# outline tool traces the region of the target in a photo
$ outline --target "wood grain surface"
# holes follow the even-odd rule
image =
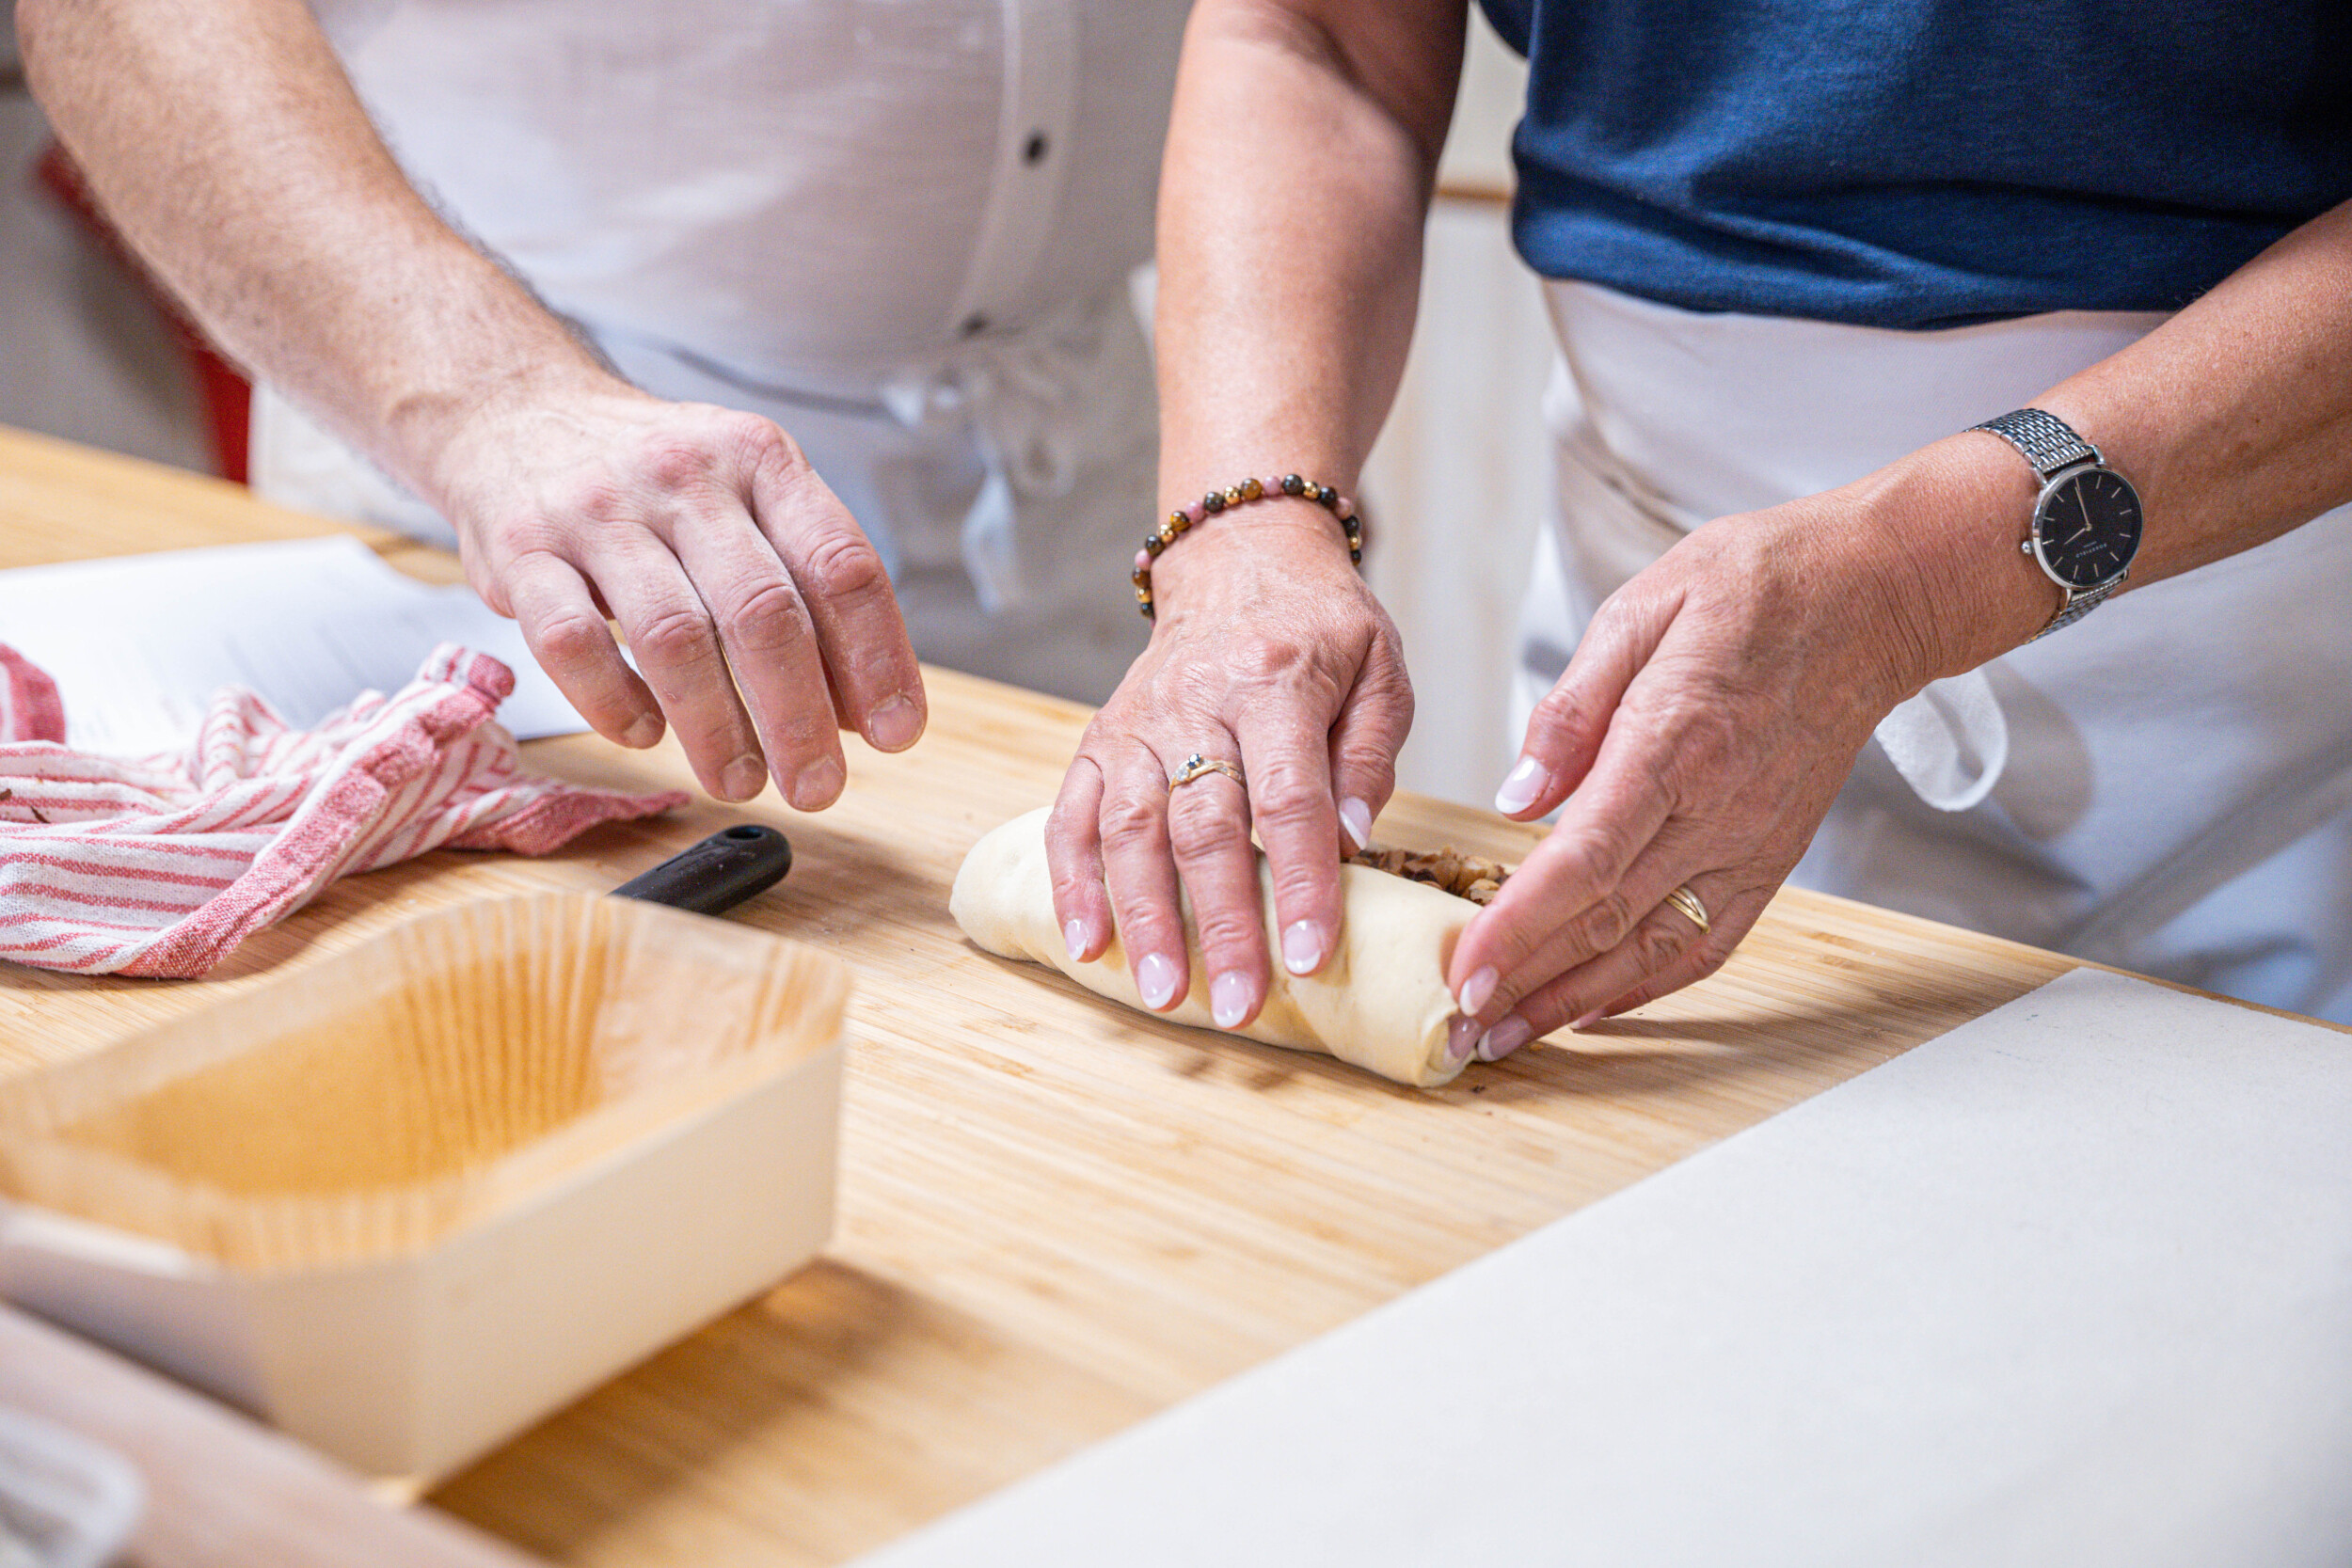
[[[838,953],[855,971],[838,1238],[819,1263],[611,1384],[441,1487],[433,1502],[547,1559],[582,1565],[837,1563],[1211,1386],[2050,979],[2073,960],[1821,895],[1786,891],[1721,975],[1586,1036],[1550,1041],[1434,1093],[1396,1087],[1333,1062],[1155,1022],[1097,999],[1055,973],[988,958],[961,939],[945,907],[961,854],[989,826],[1050,800],[1086,716],[1073,705],[935,670],[930,731],[911,754],[883,757],[851,743],[849,794],[824,815],[699,804],[657,823],[608,829],[545,861],[444,853],[342,883],[199,983],[72,979],[0,965],[0,1071],[98,1049],[129,1023],[198,1006],[437,905],[521,888],[606,889],[730,821],[771,821],[795,843],[792,876],[734,916]],[[211,485],[111,458],[0,439],[0,563],[270,535],[305,526]],[[1401,797],[1379,823],[1382,841],[1518,858],[1533,835],[1488,815]],[[691,787],[674,747],[635,754],[585,736],[527,747],[532,766],[586,783]]]

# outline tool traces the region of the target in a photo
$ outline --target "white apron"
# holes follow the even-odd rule
[[[924,657],[1077,697],[1104,697],[1142,645],[1144,629],[1124,589],[1135,542],[1155,515],[1152,376],[1126,283],[1150,252],[1155,179],[1186,0],[680,0],[651,8],[575,0],[317,0],[314,8],[397,158],[421,189],[651,393],[748,408],[788,429],[882,548]],[[275,499],[448,538],[447,527],[273,396],[256,406],[255,486]]]
[[[2265,545],[2187,575],[2127,592],[2075,626],[1914,698],[1879,728],[1791,881],[2296,1011],[2352,1022],[2352,507]],[[1695,525],[1841,485],[1949,434],[2017,406],[2152,329],[2162,317],[2067,313],[1925,334],[1676,309],[1584,284],[1552,283],[1547,293],[1564,356],[1546,410],[1556,437],[1557,509],[1539,539],[1514,695],[1518,723],[1551,685],[1598,603]]]

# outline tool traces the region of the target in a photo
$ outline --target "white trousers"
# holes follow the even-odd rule
[[[2129,591],[2076,625],[1903,705],[1865,752],[1791,881],[2292,1010],[2352,1022],[2352,508],[2343,508],[2275,541],[2185,576]],[[1600,601],[1695,525],[1844,484],[1938,438],[2014,407],[2154,327],[2162,317],[2066,313],[1924,334],[1676,309],[1586,285],[1553,283],[1547,292],[1563,355],[1547,410],[1556,441],[1557,507],[1539,539],[1514,693],[1519,722],[1554,682]]]
[[[1136,546],[1155,519],[1156,440],[1152,366],[1131,297],[1123,286],[1016,333],[974,340],[945,365],[882,370],[850,385],[784,387],[761,383],[697,355],[609,332],[591,334],[625,377],[658,396],[743,409],[768,417],[790,434],[882,552],[918,655],[929,661],[1094,704],[1107,698],[1147,640],[1128,585]],[[450,525],[280,396],[264,388],[256,393],[252,470],[255,491],[281,505],[382,525],[454,548]]]

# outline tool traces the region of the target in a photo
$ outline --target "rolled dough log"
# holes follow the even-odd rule
[[[1326,1053],[1404,1084],[1431,1087],[1445,1085],[1462,1070],[1446,1051],[1449,1022],[1457,1009],[1442,979],[1457,937],[1478,908],[1439,889],[1371,867],[1343,864],[1343,924],[1337,953],[1320,974],[1298,978],[1274,963],[1270,993],[1258,1018],[1237,1033],[1264,1043]],[[1003,824],[978,841],[961,864],[951,894],[951,913],[971,941],[997,956],[1051,964],[1098,993],[1141,1010],[1141,1003],[1120,941],[1090,964],[1071,961],[1055,917],[1043,835],[1047,812],[1039,810]],[[1165,1016],[1188,1024],[1213,1026],[1198,939],[1186,911],[1192,982],[1184,1002]],[[1276,929],[1269,871],[1261,854],[1258,866],[1265,929]]]

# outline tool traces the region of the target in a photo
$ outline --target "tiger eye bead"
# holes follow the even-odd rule
[[[1145,536],[1142,549],[1136,553],[1132,576],[1140,612],[1148,621],[1155,617],[1150,579],[1152,562],[1184,534],[1215,515],[1278,495],[1303,498],[1323,506],[1342,527],[1352,562],[1361,565],[1364,526],[1354,502],[1336,488],[1295,474],[1247,476],[1236,483],[1207,491],[1200,499],[1171,510],[1164,523]]]

